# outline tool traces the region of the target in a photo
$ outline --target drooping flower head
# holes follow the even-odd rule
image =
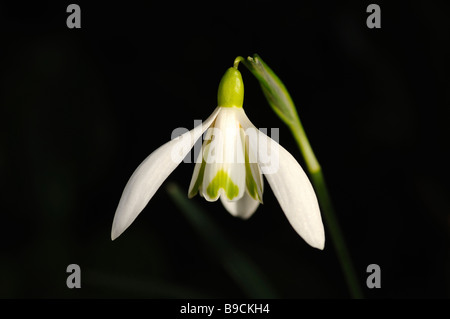
[[[111,237],[114,241],[134,220],[147,204],[156,191],[170,174],[181,162],[190,151],[198,139],[206,132],[201,151],[197,159],[188,194],[190,198],[198,194],[208,201],[215,201],[219,198],[226,209],[234,216],[247,219],[255,212],[262,201],[264,187],[262,175],[264,174],[280,205],[292,226],[307,243],[316,248],[323,249],[325,238],[319,207],[312,185],[301,167],[292,155],[275,141],[259,130],[250,121],[243,110],[244,88],[241,74],[236,64],[227,70],[219,84],[218,95],[218,106],[207,120],[192,130],[163,145],[148,156],[133,173],[124,190],[114,217]]]

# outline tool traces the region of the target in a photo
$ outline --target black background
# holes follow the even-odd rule
[[[448,298],[450,294],[450,206],[448,178],[449,96],[449,6],[445,2],[427,1],[375,2],[381,6],[381,30],[366,27],[368,1],[301,1],[294,5],[278,2],[258,1],[213,3],[205,5],[169,3],[165,5],[149,3],[76,2],[81,6],[81,29],[66,28],[68,2],[0,4],[0,170],[1,204],[0,262],[0,298],[248,298],[232,280],[162,187],[130,228],[114,242],[109,239],[113,216],[125,183],[139,163],[156,148],[169,140],[173,129],[180,127],[193,128],[194,119],[206,119],[216,106],[217,87],[221,77],[237,55],[248,56],[257,52],[285,83],[295,103],[311,143],[322,166],[344,235],[366,298]],[[209,203],[198,197],[191,199],[204,208],[251,260],[258,264],[281,298],[349,298],[349,294],[329,235],[324,252],[311,248],[293,231],[266,182],[264,203],[250,220],[244,222],[229,215],[219,202]],[[256,127],[280,127],[280,143],[304,164],[290,132],[270,109],[253,75],[241,65],[246,90],[244,109]],[[182,163],[169,178],[187,192],[194,165]],[[81,265],[82,289],[66,288],[66,266],[73,263]],[[381,267],[381,289],[366,289],[366,266],[375,263]]]

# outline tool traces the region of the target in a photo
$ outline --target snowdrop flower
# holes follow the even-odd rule
[[[114,216],[111,237],[113,241],[124,232],[144,208],[164,181],[183,160],[193,147],[197,140],[206,132],[202,149],[197,159],[188,193],[191,198],[198,193],[208,201],[220,199],[226,210],[234,216],[246,219],[252,215],[262,201],[263,191],[263,174],[264,174],[289,222],[299,235],[310,245],[319,249],[324,249],[325,236],[318,203],[312,186],[304,171],[292,155],[275,141],[256,128],[248,119],[243,109],[244,88],[241,75],[236,65],[228,69],[220,82],[218,92],[218,106],[207,120],[200,125],[163,145],[150,154],[137,168],[126,185]]]

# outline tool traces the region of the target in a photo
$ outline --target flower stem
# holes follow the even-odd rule
[[[304,158],[310,174],[314,174],[321,171],[321,167],[313,151],[306,134],[301,123],[300,119],[299,119],[289,126],[291,131],[295,139]]]
[[[352,262],[338,221],[331,200],[322,171],[321,167],[314,153],[299,118],[290,128],[304,158],[306,164],[320,204],[322,213],[326,224],[347,283],[352,298],[359,299],[363,298],[363,294],[357,278],[355,270]]]
[[[241,56],[239,56],[235,58],[233,66],[236,70],[237,69],[240,62],[243,61],[245,62],[245,59]]]

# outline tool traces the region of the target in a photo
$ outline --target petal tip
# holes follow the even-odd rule
[[[122,234],[123,230],[121,231],[119,231],[117,227],[113,221],[113,224],[111,232],[111,240],[114,241],[116,239]]]
[[[324,250],[325,245],[325,241],[323,240],[319,242],[314,245],[311,246],[313,247],[320,250]]]
[[[126,220],[124,219],[124,215],[122,210],[118,209],[114,217],[111,232],[111,240],[113,241],[119,237],[131,224],[134,220]]]
[[[323,231],[322,231],[313,238],[310,238],[312,237],[305,239],[307,238],[304,238],[307,243],[312,247],[320,250],[324,250],[325,244],[325,236]]]

